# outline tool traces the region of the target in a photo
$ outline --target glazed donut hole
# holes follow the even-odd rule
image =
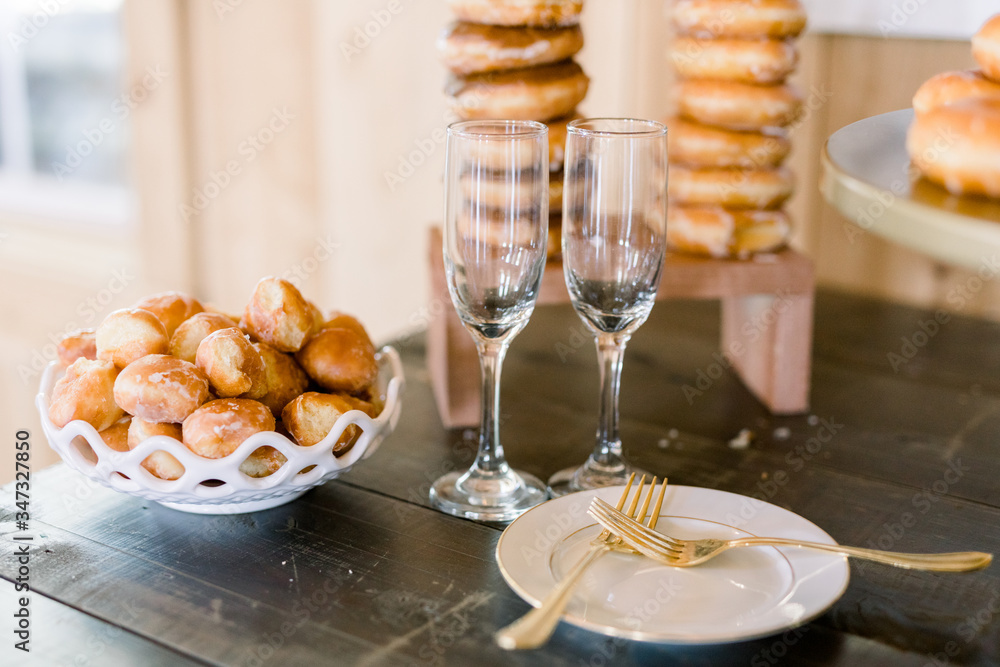
[[[299,446],[311,447],[325,439],[341,416],[349,411],[360,408],[341,395],[306,392],[289,403],[282,412],[282,422]],[[350,424],[333,446],[333,452],[336,457],[342,455],[350,449],[361,435],[361,428],[355,424]]]
[[[244,312],[243,323],[254,338],[270,345],[283,352],[296,352],[319,327],[317,320],[318,309],[304,298],[297,288],[289,282],[280,278],[268,277],[259,281]]]
[[[158,423],[179,423],[210,398],[209,378],[193,364],[167,355],[149,355],[134,362],[121,371],[114,383],[114,399],[121,408],[135,417]]]
[[[91,360],[97,360],[96,335],[95,329],[81,329],[66,334],[56,346],[58,360],[63,364],[68,366],[80,358]]]
[[[127,440],[127,434],[131,418],[126,416],[98,433],[104,444],[113,450],[121,452],[128,451]],[[88,441],[83,436],[78,436],[70,443],[89,464],[96,465],[99,459]]]
[[[287,458],[276,449],[269,446],[263,446],[253,451],[240,465],[239,470],[244,474],[253,478],[261,478],[269,476],[278,470],[287,462]]]
[[[51,394],[49,408],[49,419],[58,427],[63,427],[71,421],[80,420],[88,423],[98,431],[107,429],[125,415],[115,400],[114,389],[119,372],[111,361],[79,359],[73,362],[54,386]]]
[[[360,335],[374,351],[374,344],[369,334],[361,322],[355,317],[349,314],[339,311],[331,311],[327,318],[322,324],[321,329],[336,328],[342,328],[351,330]]]
[[[239,324],[218,308],[205,309],[197,300],[177,292],[164,292],[139,301],[144,307],[114,311],[94,330],[71,331],[56,347],[66,370],[50,393],[49,418],[60,428],[77,419],[91,424],[111,450],[129,452],[150,438],[168,437],[205,460],[226,458],[254,433],[277,431],[293,442],[314,444],[324,439],[339,416],[354,409],[376,419],[386,402],[375,383],[378,372],[375,347],[364,325],[354,315],[334,310],[327,316],[287,281],[269,276],[257,283]],[[239,471],[253,479],[271,476],[288,462],[286,456],[274,446],[261,445],[239,463]],[[190,473],[177,455],[155,447],[138,463],[156,479],[175,481]],[[362,426],[350,424],[335,445],[338,456],[349,449],[362,434]],[[83,459],[94,466],[100,463],[100,453],[82,436],[71,443]],[[279,420],[288,407],[307,393],[313,397],[298,404],[323,409],[288,411],[295,431]],[[225,482],[210,478],[200,483],[212,487]],[[311,370],[304,369],[294,353],[298,353]]]
[[[197,348],[195,365],[208,377],[211,388],[219,398],[229,398],[243,395],[247,398],[258,398],[266,393],[265,370],[260,354],[243,332],[235,326],[213,332],[204,338]]]
[[[179,325],[170,340],[168,350],[171,355],[194,364],[198,347],[204,338],[214,332],[224,329],[238,327],[237,323],[228,316],[218,313],[203,312],[194,315]]]
[[[128,439],[128,435],[132,420],[131,416],[125,416],[106,429],[102,430],[99,434],[106,445],[114,451],[123,452],[129,451]]]
[[[97,329],[95,335],[97,359],[111,361],[117,368],[124,368],[134,361],[150,354],[166,354],[169,346],[169,337],[163,324],[154,314],[146,310],[133,308],[114,311],[107,316]]]
[[[311,339],[296,355],[296,359],[309,376],[318,384],[325,389],[332,392],[358,393],[370,387],[375,381],[378,371],[374,350],[368,341],[357,332],[347,328],[329,328],[321,331]]]
[[[216,459],[226,457],[234,451],[249,437],[260,432],[275,430],[275,421],[269,408],[256,400],[236,398],[224,398],[207,402],[188,416],[182,423],[182,442],[194,453],[205,458]]]
[[[262,361],[264,369],[264,394],[257,399],[271,410],[275,418],[279,418],[284,407],[292,400],[306,391],[309,385],[309,378],[293,356],[279,351],[265,343],[253,343]]]
[[[132,307],[149,311],[159,319],[166,329],[169,339],[181,323],[198,313],[203,312],[204,308],[197,300],[180,292],[170,291],[144,297]]]
[[[133,418],[127,432],[127,450],[133,450],[147,439],[156,436],[165,436],[180,441],[182,436],[180,424],[151,422],[138,418]],[[162,450],[157,450],[144,459],[140,465],[156,477],[166,480],[177,480],[186,472],[184,466],[171,454]]]

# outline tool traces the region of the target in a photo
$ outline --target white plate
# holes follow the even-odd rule
[[[702,565],[690,568],[671,568],[635,554],[610,552],[597,560],[580,581],[563,617],[567,622],[606,635],[673,644],[704,644],[732,642],[767,636],[807,622],[824,611],[843,594],[850,578],[846,557],[798,548],[744,547],[727,552]],[[512,590],[535,607],[584,554],[601,527],[586,512],[594,495],[616,505],[624,486],[575,493],[541,504],[512,521],[500,538],[495,555],[502,573]],[[802,517],[763,501],[713,489],[668,485],[656,530],[680,538],[731,538],[750,535],[781,537],[836,544],[826,532]]]

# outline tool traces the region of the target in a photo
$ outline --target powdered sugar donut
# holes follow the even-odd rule
[[[129,364],[118,376],[114,384],[114,399],[127,413],[147,421],[159,423],[179,423],[210,398],[208,379],[194,364],[165,355],[148,355]]]

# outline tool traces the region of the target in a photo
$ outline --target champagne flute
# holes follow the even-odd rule
[[[578,490],[624,484],[633,470],[624,459],[619,431],[619,389],[624,351],[629,338],[646,319],[655,300],[666,254],[667,158],[666,126],[654,121],[620,118],[576,119],[568,125],[562,230],[564,276],[575,311],[595,334],[600,366],[601,388],[596,447],[583,466],[567,468],[550,477],[548,487],[553,497]]]
[[[501,365],[510,341],[525,327],[534,308],[546,259],[548,212],[548,129],[544,124],[531,121],[486,120],[455,123],[448,127],[446,166],[446,215],[443,254],[450,296],[462,322],[476,342],[482,370],[482,418],[477,458],[468,471],[450,473],[436,480],[430,491],[431,503],[444,512],[476,520],[509,521],[546,499],[546,487],[538,478],[509,468],[499,439],[499,405]]]

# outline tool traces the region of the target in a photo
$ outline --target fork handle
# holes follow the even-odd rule
[[[800,547],[842,554],[878,562],[902,568],[936,571],[957,572],[981,569],[989,565],[992,560],[992,554],[981,552],[960,552],[929,554],[900,553],[855,547],[809,542],[778,538],[740,538],[729,541],[728,546],[777,546]]]
[[[588,567],[599,557],[611,549],[610,545],[604,544],[592,545],[590,550],[565,577],[563,577],[538,606],[513,623],[498,631],[494,638],[500,647],[508,650],[519,649],[530,649],[540,647],[549,639],[558,623],[566,606],[571,598],[572,591]]]

